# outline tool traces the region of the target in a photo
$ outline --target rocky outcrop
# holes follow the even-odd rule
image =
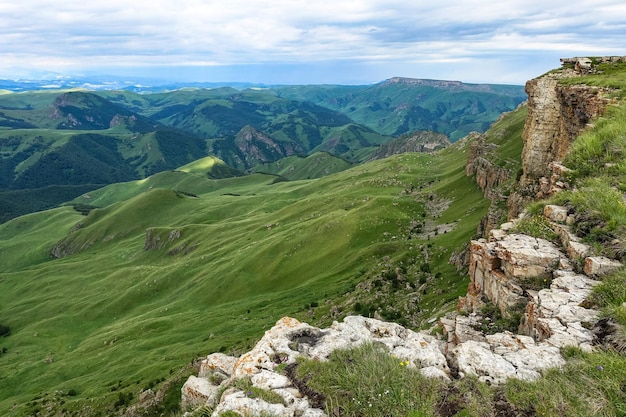
[[[427,131],[417,131],[407,135],[403,135],[388,142],[380,145],[370,160],[382,159],[395,154],[399,154],[409,152],[424,152],[428,153],[440,150],[450,145],[450,141],[446,135],[439,133]]]
[[[476,133],[469,136],[474,140],[470,145],[468,158],[466,165],[466,175],[470,176],[474,176],[476,182],[483,192],[485,197],[490,199],[497,197],[496,188],[510,178],[510,172],[503,167],[497,166],[490,160],[488,154],[498,146],[492,143],[486,143],[483,135]]]
[[[250,351],[237,358],[218,353],[212,354],[201,362],[199,375],[190,377],[182,389],[183,403],[188,407],[204,406],[213,410],[213,417],[229,411],[250,415],[265,413],[280,416],[327,416],[316,393],[285,370],[295,366],[298,357],[325,361],[335,349],[351,348],[367,342],[377,342],[387,347],[390,354],[418,369],[426,376],[447,379],[472,375],[485,382],[499,384],[511,378],[531,381],[539,377],[542,370],[562,366],[566,362],[559,351],[564,346],[574,346],[591,351],[596,337],[593,330],[599,315],[585,303],[594,286],[599,283],[595,278],[622,266],[619,262],[597,257],[584,258],[585,273],[574,271],[572,266],[589,251],[569,229],[568,223],[571,219],[565,207],[547,205],[544,214],[552,223],[561,239],[562,247],[546,240],[512,232],[516,222],[506,224],[491,231],[489,239],[472,240],[470,251],[470,283],[467,295],[459,300],[459,314],[441,318],[439,324],[444,331],[444,339],[425,332],[415,332],[398,324],[357,316],[350,316],[326,329],[321,329],[288,317],[280,319]],[[481,329],[481,308],[487,303],[493,303],[505,317],[514,309],[521,313],[518,332],[503,331],[488,335]],[[277,394],[283,400],[275,404],[252,396],[238,387],[236,381],[248,377],[252,386]]]
[[[560,84],[559,81],[566,78],[574,78],[593,71],[593,66],[590,60],[585,58],[562,59],[564,66],[561,70],[549,73],[526,83],[526,91],[528,95],[528,114],[522,136],[524,147],[522,155],[522,164],[523,174],[520,179],[517,191],[508,199],[509,218],[514,218],[520,214],[526,204],[534,199],[547,197],[560,187],[557,182],[563,183],[563,173],[560,169],[560,164],[576,137],[587,127],[592,120],[602,114],[610,101],[607,89],[584,85],[570,85]]]
[[[472,241],[470,259],[470,282],[467,295],[459,300],[458,310],[469,312],[479,312],[486,302],[492,303],[500,309],[501,314],[506,316],[510,311],[514,311],[525,305],[519,331],[537,341],[559,348],[566,346],[577,346],[585,350],[591,350],[594,337],[592,329],[598,318],[598,312],[589,308],[586,302],[594,286],[600,283],[595,279],[622,267],[620,262],[602,257],[587,256],[591,249],[571,232],[568,225],[571,219],[565,207],[548,205],[544,208],[544,215],[551,223],[554,230],[560,238],[561,248],[546,240],[508,232],[514,227],[514,223],[504,224],[501,229],[492,230],[488,241],[484,239]],[[583,272],[575,272],[573,265],[584,263]],[[467,331],[459,330],[463,335]]]
[[[366,342],[377,342],[387,347],[390,354],[429,377],[446,379],[473,374],[485,382],[500,383],[511,377],[527,380],[537,378],[542,369],[561,366],[564,362],[557,348],[550,345],[537,343],[530,337],[520,336],[509,333],[501,333],[480,338],[465,337],[452,343],[423,332],[415,332],[396,324],[358,316],[348,316],[341,323],[335,322],[330,328],[320,329],[287,317],[280,319],[273,328],[268,331],[252,350],[237,358],[219,354],[212,354],[202,361],[198,378],[192,375],[182,388],[183,404],[188,408],[203,406],[213,411],[213,417],[231,411],[246,415],[260,415],[265,412],[278,416],[327,416],[326,411],[314,392],[301,381],[294,379],[291,371],[280,371],[281,367],[288,370],[295,366],[297,356],[317,360],[326,360],[334,350],[355,347]],[[236,380],[248,377],[254,387],[275,393],[283,400],[279,403],[270,403],[237,388]]]
[[[293,366],[299,356],[325,361],[334,350],[354,347],[366,342],[379,342],[386,346],[390,353],[418,368],[426,375],[435,377],[448,378],[450,371],[442,349],[442,341],[431,335],[414,332],[397,324],[357,316],[345,317],[343,323],[335,322],[329,329],[320,329],[286,316],[279,320],[261,339],[252,350],[237,358],[219,354],[212,354],[202,361],[198,378],[192,375],[182,388],[183,402],[186,406],[205,406],[214,410],[213,415],[217,416],[227,411],[233,411],[245,415],[260,415],[265,412],[277,416],[327,416],[318,401],[311,399],[313,395],[302,382],[294,380],[290,372],[279,372],[279,367]],[[252,398],[248,393],[233,387],[234,381],[248,377],[253,386],[276,394],[284,400],[280,403],[273,404],[258,398]]]
[[[246,125],[237,133],[234,139],[234,144],[237,151],[232,162],[236,168],[244,170],[266,162],[275,161],[288,156],[305,153],[305,151],[301,145],[292,140],[282,141],[273,138],[249,125]]]

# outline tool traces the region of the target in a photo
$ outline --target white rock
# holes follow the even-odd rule
[[[291,382],[286,376],[273,372],[265,370],[261,370],[260,372],[251,376],[251,381],[254,386],[266,390],[272,390],[282,388],[287,388],[292,386]]]
[[[567,252],[569,257],[573,259],[577,259],[584,258],[591,252],[590,246],[586,244],[578,242],[570,241],[567,247]]]
[[[554,205],[546,205],[544,208],[544,216],[550,220],[554,222],[561,223],[565,223],[567,216],[567,208],[562,206]]]
[[[220,353],[213,353],[209,355],[208,354],[207,358],[201,361],[200,366],[199,377],[207,377],[211,375],[215,372],[220,372],[225,375],[229,376],[231,375],[236,362],[237,358]]]
[[[217,400],[218,387],[213,385],[207,380],[205,378],[201,378],[191,375],[181,389],[182,399],[182,405],[184,408],[190,406],[190,407],[199,406],[207,404],[214,404]]]
[[[279,417],[293,417],[293,410],[288,410],[283,404],[270,404],[258,398],[250,398],[244,392],[236,390],[227,390],[224,393],[220,402],[212,414],[213,417],[217,417],[228,411],[232,411],[244,416],[258,416],[264,414]]]
[[[488,343],[482,342],[468,341],[457,346],[452,352],[457,364],[460,376],[474,375],[484,382],[489,382],[498,384],[503,383],[510,378],[516,377],[517,373],[515,367],[501,356],[492,352]]]
[[[585,274],[596,277],[605,275],[610,273],[621,267],[623,265],[618,261],[612,260],[608,258],[604,257],[589,257],[585,259],[584,270]]]
[[[435,378],[442,379],[447,381],[450,380],[449,374],[443,371],[438,367],[434,366],[430,366],[423,368],[419,369],[420,373],[425,376],[431,378]]]
[[[265,334],[252,350],[238,358],[233,369],[232,375],[237,378],[257,373],[264,369],[269,370],[273,370],[278,363],[293,362],[299,353],[289,347],[293,342],[291,336],[300,333],[312,332],[313,333],[320,330],[305,323],[302,323],[295,319],[287,317],[283,317],[269,330]]]

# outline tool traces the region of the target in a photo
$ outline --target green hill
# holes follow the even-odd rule
[[[51,415],[64,409],[75,415],[108,415],[126,406],[146,386],[160,387],[203,352],[218,351],[236,352],[250,346],[260,332],[285,314],[322,324],[355,311],[349,300],[359,281],[379,279],[389,264],[404,268],[410,286],[423,285],[423,303],[410,316],[416,325],[453,306],[456,298],[466,287],[466,277],[449,264],[449,259],[473,234],[488,205],[478,187],[464,174],[467,144],[459,144],[437,154],[406,153],[364,164],[317,179],[276,183],[276,176],[259,174],[215,180],[207,178],[206,171],[215,161],[205,160],[140,180],[111,185],[84,195],[72,203],[101,207],[84,216],[70,206],[17,218],[0,225],[0,321],[11,329],[11,336],[0,340],[7,353],[0,355],[0,415],[17,416],[32,414]],[[399,304],[413,292],[398,292],[390,284],[388,297],[396,297]],[[419,259],[427,253],[430,273],[424,272]]]
[[[106,184],[143,178],[160,171],[170,170],[208,155],[218,156],[229,168],[212,172],[214,177],[230,176],[246,171],[259,171],[255,166],[271,163],[290,156],[305,156],[324,151],[354,164],[394,153],[391,149],[416,150],[391,136],[426,128],[450,134],[454,140],[470,129],[483,130],[502,111],[511,109],[519,102],[518,87],[465,85],[460,83],[393,79],[374,86],[302,86],[239,90],[229,87],[209,89],[189,88],[165,92],[141,94],[128,91],[105,91],[91,92],[83,90],[37,91],[0,94],[0,195],[19,197],[6,204],[0,221],[26,213],[53,207],[61,201],[58,196],[36,190],[60,187],[61,195],[74,198],[89,188],[93,189]],[[436,117],[438,125],[426,121]],[[417,123],[413,113],[420,115]]]
[[[297,180],[317,178],[345,170],[354,165],[349,162],[325,152],[317,152],[306,157],[294,156],[284,158],[274,162],[257,165],[252,172],[257,172],[278,175],[289,180]]]
[[[366,159],[364,155],[372,152],[375,147],[391,139],[388,135],[381,134],[363,125],[357,124],[340,112],[309,102],[277,97],[273,89],[250,89],[241,91],[226,87],[214,89],[187,89],[171,92],[140,95],[128,92],[97,92],[107,99],[151,118],[163,124],[175,127],[210,139],[210,151],[237,169],[248,169],[255,166],[244,159],[249,153],[241,142],[241,137],[251,130],[259,132],[265,152],[260,153],[259,163],[271,162],[284,157],[318,151],[326,151],[354,161],[361,162]],[[268,148],[272,148],[274,152],[268,152]]]

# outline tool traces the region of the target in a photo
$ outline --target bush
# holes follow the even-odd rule
[[[0,325],[0,337],[5,336],[3,337],[9,336],[11,331],[10,330],[9,326],[4,325]]]

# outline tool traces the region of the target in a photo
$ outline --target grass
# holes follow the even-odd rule
[[[582,84],[613,89],[613,94],[619,98],[625,98],[624,94],[626,91],[626,63],[622,62],[616,62],[614,63],[596,64],[595,67],[596,73],[591,74],[580,77],[566,78],[559,81],[561,84],[568,85]]]
[[[601,308],[602,313],[604,317],[612,317],[621,325],[626,327],[626,270],[621,269],[603,278],[602,283],[594,287],[590,300],[596,305]]]
[[[572,351],[564,370],[548,370],[542,378],[535,382],[529,383],[511,379],[506,386],[507,395],[511,402],[523,409],[532,410],[536,416],[621,416],[626,415],[626,395],[624,391],[624,370],[626,366],[626,357],[610,352],[595,354],[586,353],[579,351],[572,356]]]
[[[560,244],[559,236],[557,234],[553,229],[549,221],[544,217],[542,213],[529,214],[516,222],[512,232],[515,233],[525,234],[537,238],[541,238],[547,240],[556,244]]]
[[[334,351],[328,361],[302,360],[298,362],[297,371],[298,378],[305,381],[318,397],[325,398],[324,404],[327,414],[335,416],[451,416],[516,415],[557,416],[623,416],[626,411],[626,397],[623,377],[626,358],[615,353],[608,352],[599,354],[585,353],[576,348],[570,348],[563,352],[569,360],[563,370],[548,370],[537,382],[528,382],[512,379],[501,387],[484,384],[471,377],[448,382],[424,377],[404,360],[392,357],[382,345],[364,344],[356,348]]]
[[[563,370],[548,370],[542,378],[533,383],[512,379],[500,387],[487,385],[471,377],[448,382],[424,377],[401,358],[393,358],[382,345],[364,344],[356,348],[334,351],[328,361],[302,360],[298,362],[297,375],[321,398],[325,398],[324,404],[327,414],[335,416],[445,416],[524,415],[549,416],[622,416],[626,413],[626,395],[624,391],[623,369],[626,364],[626,357],[613,353],[589,354],[573,348],[564,351],[569,361]]]
[[[408,367],[408,363],[400,359],[391,356],[383,345],[371,344],[364,344],[359,347],[348,350],[335,350],[327,362],[308,360],[299,362],[296,370],[299,379],[306,380],[308,385],[314,390],[323,393],[326,398],[325,405],[327,413],[331,415],[372,417],[385,416],[422,416],[435,415],[420,412],[425,409],[433,409],[438,399],[438,389],[441,385],[440,381],[424,377],[416,369]]]
[[[83,216],[70,206],[18,218],[0,226],[0,323],[11,328],[11,335],[2,341],[8,352],[0,355],[0,414],[13,417],[32,414],[37,409],[64,410],[75,415],[104,415],[125,407],[119,399],[135,401],[149,382],[169,378],[197,357],[217,350],[237,355],[251,348],[261,332],[286,314],[319,325],[331,323],[336,305],[344,316],[352,311],[342,308],[342,300],[354,292],[358,283],[375,275],[381,262],[403,263],[411,270],[420,268],[421,247],[429,245],[431,275],[418,316],[419,323],[454,308],[457,293],[461,294],[468,281],[447,262],[453,246],[468,241],[486,207],[480,191],[464,173],[463,148],[436,155],[404,154],[362,165],[319,179],[271,184],[276,177],[260,174],[212,181],[198,172],[165,172],[143,180],[109,186],[74,201],[102,207]],[[455,222],[454,229],[428,238],[408,235],[411,220],[422,217],[432,193],[450,199],[450,206],[429,220],[434,225]],[[52,259],[49,250],[62,240],[66,257]],[[146,230],[163,245],[146,245]],[[78,393],[70,397],[55,397],[55,391]],[[455,295],[439,289],[454,289]],[[394,291],[403,298],[401,288]]]

